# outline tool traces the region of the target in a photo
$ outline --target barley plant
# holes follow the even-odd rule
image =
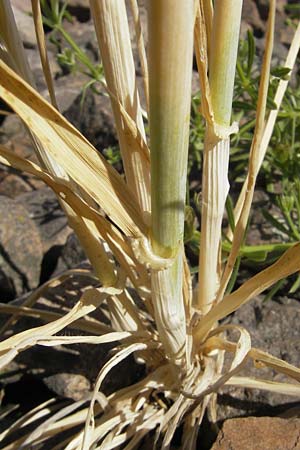
[[[105,76],[102,82],[111,101],[125,175],[121,177],[96,149],[59,113],[47,57],[39,0],[32,0],[32,9],[40,55],[49,92],[50,104],[37,93],[19,36],[9,0],[1,0],[0,19],[0,96],[23,121],[30,135],[39,164],[23,159],[4,146],[0,146],[0,163],[37,176],[54,190],[92,265],[90,276],[98,278],[98,286],[86,289],[74,307],[54,320],[47,312],[39,312],[46,324],[6,337],[0,344],[0,367],[4,367],[21,352],[35,345],[52,346],[80,343],[95,345],[115,342],[115,353],[99,371],[93,390],[87,398],[59,409],[50,402],[31,411],[2,433],[0,441],[18,431],[17,438],[4,449],[46,448],[48,440],[61,434],[53,449],[91,449],[136,448],[149,432],[159,448],[169,449],[177,427],[182,426],[181,449],[196,449],[197,435],[206,409],[213,421],[217,418],[216,392],[225,385],[270,390],[294,396],[300,396],[300,369],[251,346],[251,336],[242,326],[220,324],[221,320],[276,282],[300,270],[300,243],[291,247],[272,265],[248,280],[232,293],[226,292],[244,238],[256,181],[288,81],[280,80],[274,100],[276,108],[267,115],[266,108],[273,40],[276,1],[270,0],[255,126],[246,180],[235,207],[235,227],[226,233],[232,244],[227,261],[221,260],[222,219],[230,186],[227,179],[231,135],[238,131],[238,123],[231,123],[231,108],[241,16],[242,0],[149,0],[148,5],[148,41],[146,51],[140,22],[137,0],[127,2],[132,10],[143,81],[146,108],[142,109],[138,92],[125,0],[90,0],[90,6]],[[192,279],[183,244],[193,53],[196,57],[201,91],[201,111],[206,123],[202,180],[202,201],[199,276],[198,280]],[[105,396],[101,391],[102,382],[111,369],[131,354],[146,367],[146,374],[139,382]],[[238,375],[248,360],[261,369],[270,368],[290,377],[293,381],[278,382]],[[3,330],[8,328],[23,314],[30,314],[37,298],[42,295],[49,283],[29,296],[21,307],[14,310]],[[292,69],[299,49],[300,29],[298,25],[285,65]],[[109,313],[109,325],[90,319],[89,314],[104,306]],[[72,336],[59,333],[70,324],[79,332]],[[36,420],[39,424],[30,431],[24,426]],[[225,355],[230,355],[231,364],[224,369]],[[9,306],[1,303],[1,313],[9,313]],[[52,7],[58,7],[58,1],[51,0]],[[54,280],[58,284],[68,273]],[[149,135],[145,130],[145,124],[149,124]]]

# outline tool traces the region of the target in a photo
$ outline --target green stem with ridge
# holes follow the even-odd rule
[[[230,146],[229,141],[229,131],[238,45],[242,6],[243,0],[215,0],[214,5],[214,13],[212,29],[210,58],[209,65],[209,80],[212,108],[214,115],[214,124],[208,124],[205,138],[202,189],[201,236],[200,248],[198,301],[197,306],[203,314],[207,314],[213,303],[218,289],[221,269],[220,260],[221,228],[227,194],[229,190],[228,175],[229,153]]]

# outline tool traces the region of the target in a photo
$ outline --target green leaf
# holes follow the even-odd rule
[[[262,208],[262,213],[266,219],[268,221],[278,230],[286,234],[287,235],[289,235],[289,230],[277,219],[273,216],[267,211],[263,209]]]
[[[226,201],[225,205],[227,214],[230,227],[233,232],[235,228],[234,212],[233,203],[230,195],[228,195]]]
[[[233,102],[233,108],[238,109],[236,110],[254,111],[255,111],[255,106],[247,101],[246,101],[237,100]]]
[[[251,72],[253,64],[255,52],[255,43],[254,39],[253,34],[249,29],[247,32],[248,51],[247,71],[247,76],[250,77]]]
[[[289,291],[289,293],[293,294],[299,289],[300,285],[300,275],[299,273],[295,281]]]
[[[246,259],[250,261],[257,262],[265,262],[268,256],[268,251],[262,250],[255,251],[247,253]]]
[[[273,68],[271,71],[271,75],[274,77],[282,79],[288,79],[291,71],[291,69],[287,67],[278,66],[280,67]]]
[[[265,297],[263,301],[266,302],[274,297],[274,296],[281,288],[286,282],[286,279],[281,279],[275,284]]]

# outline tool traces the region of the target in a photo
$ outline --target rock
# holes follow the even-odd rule
[[[79,47],[84,50],[85,53],[88,52],[88,56],[92,57],[93,60],[99,60],[98,47],[97,39],[94,24],[92,20],[88,20],[87,22],[83,22],[78,19],[77,21],[76,17],[73,17],[73,21],[69,22],[65,21],[64,26],[65,31],[71,36]],[[63,47],[68,45],[64,40]],[[93,50],[91,55],[90,50]]]
[[[217,439],[211,450],[300,450],[300,419],[286,419],[270,417],[249,417],[247,418],[242,418],[226,420],[221,430],[218,435]]]
[[[58,374],[49,376],[44,378],[44,382],[48,388],[57,394],[63,397],[70,398],[76,401],[83,399],[88,393],[90,391],[91,385],[87,378],[82,375],[78,374],[66,373],[60,373]]]
[[[242,29],[243,31],[245,27],[245,23],[248,24],[246,28],[250,26],[252,28],[254,36],[259,37],[261,37],[263,33],[265,26],[260,16],[256,3],[252,0],[247,0],[249,1],[243,2],[242,16],[243,26],[242,24]]]
[[[74,268],[87,259],[85,254],[76,235],[72,232],[68,237],[66,242],[62,248],[60,254],[60,258],[59,256],[58,262],[55,273],[56,274],[60,273],[68,269]]]
[[[41,63],[39,52],[35,49],[26,49],[26,55],[28,60],[29,66],[33,74],[36,85],[37,91],[41,92],[46,89],[46,84],[44,75]],[[48,55],[51,73],[53,80],[61,73],[61,68],[57,62],[56,55],[52,51],[48,51]]]
[[[261,297],[243,306],[231,316],[225,320],[225,322],[242,326],[250,333],[253,347],[261,349],[298,367],[300,366],[300,332],[299,327],[300,315],[299,302],[292,299],[284,298],[280,301],[270,300],[264,303]],[[228,418],[247,415],[273,415],[284,411],[292,406],[296,406],[299,399],[286,395],[253,389],[249,389],[230,387],[223,387],[218,396],[218,419],[222,420]],[[255,368],[250,360],[238,375],[269,379],[276,381],[292,381],[272,370]]]
[[[12,7],[15,19],[19,33],[25,47],[30,48],[35,48],[37,44],[36,41],[36,37],[34,23],[32,16],[30,14],[32,10],[30,3],[32,2],[25,1],[21,4],[20,0],[16,1],[12,1]]]
[[[19,195],[32,190],[32,186],[28,182],[27,183],[23,177],[13,173],[9,173],[1,183],[0,181],[0,195],[5,195],[12,198],[16,198]]]
[[[71,121],[73,125],[81,131],[84,135],[94,146],[100,150],[117,144],[117,140],[110,100],[107,96],[94,94],[89,90],[86,95],[85,100],[82,106],[80,105],[81,95],[79,95],[73,104],[65,113],[66,118]]]
[[[39,230],[44,254],[52,247],[56,245],[63,245],[71,231],[67,223],[67,219],[60,205],[54,192],[49,187],[45,186],[38,190],[25,193],[19,196],[18,200],[27,210],[30,216],[35,223]]]
[[[35,224],[24,207],[20,203],[5,196],[0,196],[0,266],[7,279],[11,280],[16,294],[20,294],[37,286],[39,282],[40,272],[40,268],[43,256],[42,245],[39,233]],[[7,299],[1,298],[2,301]]]
[[[71,108],[76,99],[79,97],[81,98],[81,93],[85,83],[87,82],[87,78],[85,75],[77,73],[78,74],[69,74],[66,76],[61,77],[54,81],[55,91],[56,97],[60,112],[64,113]],[[42,94],[45,98],[49,98],[48,92],[44,90]]]
[[[0,143],[5,145],[12,150],[19,156],[25,158],[29,158],[35,162],[37,161],[33,153],[33,149],[31,140],[27,131],[24,125],[20,119],[15,115],[8,115],[5,119],[1,127],[0,139]]]
[[[9,301],[15,298],[16,294],[16,293],[13,281],[11,277],[9,277],[0,267],[0,279],[1,297],[1,301],[5,300]]]

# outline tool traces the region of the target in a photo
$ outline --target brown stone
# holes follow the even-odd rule
[[[44,382],[48,388],[57,394],[63,397],[70,398],[76,401],[80,400],[87,396],[88,392],[90,391],[91,385],[88,379],[84,376],[79,374],[67,373],[60,373],[44,378]]]
[[[11,173],[6,176],[4,180],[0,184],[0,195],[6,195],[12,198],[16,198],[19,195],[32,190],[32,188],[29,183],[26,182],[21,176]]]
[[[274,417],[249,417],[247,418],[230,419],[224,422],[223,426],[219,433],[216,441],[211,450],[300,450],[300,419],[295,418],[291,419],[285,419]]]

